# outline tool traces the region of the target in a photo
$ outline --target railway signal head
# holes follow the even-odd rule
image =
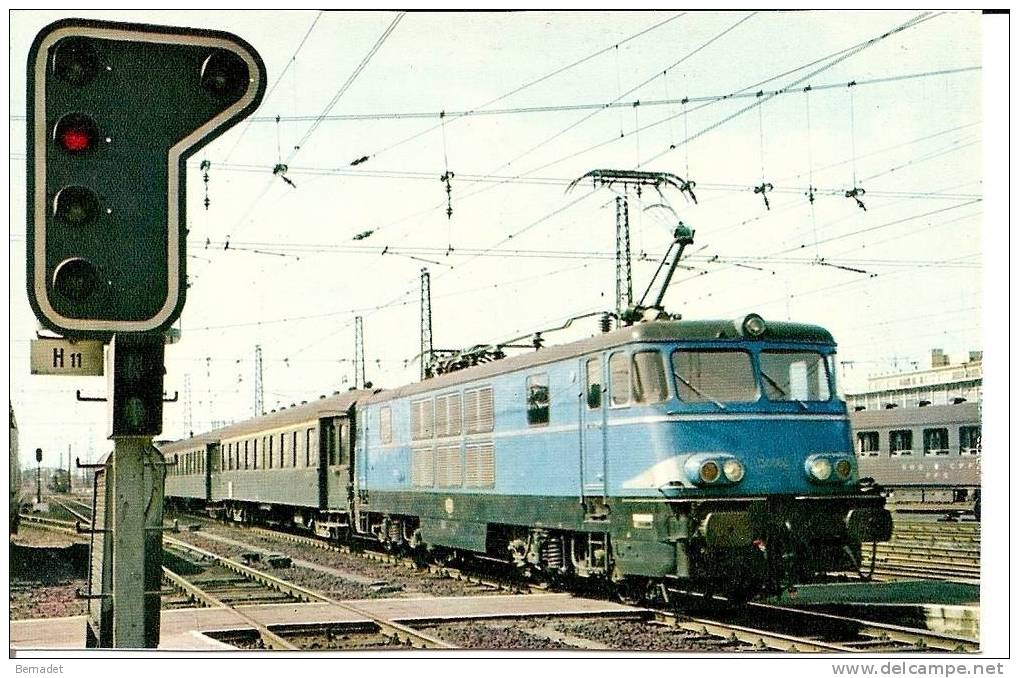
[[[186,290],[185,162],[194,152],[251,113],[258,106],[265,89],[265,70],[258,53],[240,38],[223,32],[70,19],[51,24],[37,35],[28,57],[27,193],[28,293],[33,308],[41,323],[65,336],[105,338],[116,332],[157,332],[166,329],[181,314]]]

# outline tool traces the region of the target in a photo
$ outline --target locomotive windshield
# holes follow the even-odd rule
[[[761,395],[750,352],[740,349],[678,349],[672,353],[672,365],[677,394],[681,400],[693,403],[708,402],[716,404],[756,402]],[[817,351],[765,349],[757,355],[764,398],[773,401],[803,402],[808,401],[827,401],[831,399],[830,378],[827,359]]]
[[[679,349],[672,353],[672,365],[677,384],[677,393],[680,399],[687,402],[753,402],[759,398],[758,386],[754,375],[749,351],[740,350],[708,349]]]
[[[759,357],[762,380],[766,397],[773,401],[828,401],[831,397],[826,360],[821,354],[813,351],[793,351],[763,350]]]

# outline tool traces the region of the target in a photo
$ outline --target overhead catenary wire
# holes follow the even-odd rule
[[[604,54],[616,48],[620,45],[637,39],[683,16],[686,13],[679,13],[627,37],[620,41],[523,84],[507,92],[470,109],[446,114],[448,119],[459,119],[470,116],[485,115],[489,114],[489,106],[511,97],[529,88],[555,77]],[[368,154],[368,157],[375,157],[423,136],[435,130],[439,126],[436,124],[373,152]],[[429,112],[406,115],[398,114],[375,119],[396,119],[415,118],[438,119],[439,112]],[[354,119],[350,117],[327,117],[327,120]]]
[[[813,67],[819,64],[824,64],[806,76],[798,79],[794,85],[787,85],[769,94],[763,94],[763,100],[769,100],[785,92],[791,87],[803,82],[884,39],[892,35],[922,23],[943,14],[932,15],[928,12],[918,15],[909,21],[899,25],[880,35],[827,55],[739,89],[730,95],[703,104],[693,110],[697,110],[728,99],[738,93],[755,92],[753,96],[758,101],[720,120],[692,135],[687,134],[680,145],[685,146],[695,139],[715,130],[754,106],[764,102],[756,94],[760,87],[770,82]],[[520,178],[549,167],[574,158],[618,141],[618,136],[607,140],[518,174],[513,178]],[[529,149],[493,171],[498,171],[552,140],[551,136],[540,144]],[[497,183],[461,195],[461,200],[474,197],[501,184]],[[645,165],[678,148],[678,144],[674,143],[666,150],[644,161]],[[695,51],[702,49],[739,25],[742,21],[727,29],[699,47]],[[439,206],[433,206],[390,224],[400,223],[415,216],[428,213]],[[641,131],[655,127],[669,120],[665,118],[644,126]],[[561,134],[592,116],[589,115],[572,126],[560,131]],[[689,53],[678,61],[674,66],[693,54]],[[684,109],[684,114],[690,112]]]

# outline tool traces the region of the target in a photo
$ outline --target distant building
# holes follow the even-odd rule
[[[982,351],[970,351],[967,362],[952,365],[943,350],[935,348],[931,352],[930,368],[869,377],[866,391],[846,395],[847,406],[852,411],[858,408],[869,410],[891,407],[916,407],[921,404],[942,405],[957,402],[960,398],[967,402],[980,402],[982,393]]]

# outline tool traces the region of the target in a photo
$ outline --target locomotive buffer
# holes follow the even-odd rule
[[[265,70],[258,53],[240,38],[223,32],[66,18],[46,27],[35,37],[27,63],[27,287],[30,304],[42,326],[59,336],[36,339],[40,361],[33,360],[33,374],[102,375],[101,355],[105,343],[109,432],[115,449],[96,470],[89,581],[85,594],[89,605],[88,646],[131,648],[158,647],[161,576],[163,483],[166,468],[151,439],[162,432],[164,353],[168,330],[183,310],[186,290],[186,161],[193,153],[255,110],[265,92]]]

